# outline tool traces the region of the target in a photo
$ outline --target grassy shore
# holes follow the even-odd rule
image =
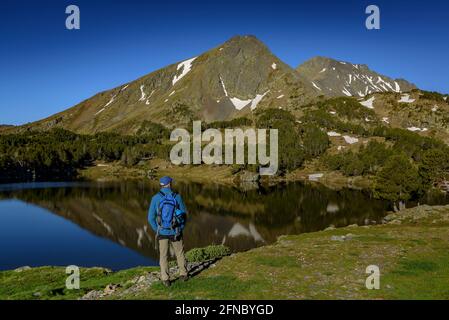
[[[156,179],[161,176],[168,175],[174,178],[184,181],[200,183],[208,183],[213,182],[217,184],[232,185],[235,178],[233,175],[229,166],[213,166],[209,165],[197,166],[192,165],[180,166],[173,165],[167,161],[155,159],[132,167],[123,166],[119,162],[109,163],[98,163],[94,166],[86,168],[80,171],[80,178],[93,181],[116,181],[145,179],[152,178]]]
[[[211,183],[232,186],[239,182],[239,173],[235,174],[230,166],[221,165],[193,165],[177,166],[165,161],[159,159],[155,159],[132,167],[127,167],[122,165],[117,162],[113,163],[99,163],[94,166],[86,168],[80,171],[80,178],[92,181],[116,181],[145,179],[153,177],[155,179],[161,176],[168,175],[180,181],[200,183]],[[324,175],[314,183],[319,183],[331,189],[338,190],[343,188],[364,189],[369,189],[371,186],[371,178],[359,176],[353,177],[347,177],[338,172],[324,170],[314,165],[310,165],[300,169],[295,170],[284,176],[269,177],[262,179],[268,183],[291,182],[299,181],[308,182],[310,174],[321,173]]]
[[[135,268],[112,273],[100,268],[81,269],[81,290],[65,290],[66,269],[55,267],[32,268],[28,270],[0,272],[0,299],[77,299],[92,290],[103,290],[107,284],[119,285],[118,289],[103,298],[110,299],[449,299],[449,206],[421,206],[387,216],[387,223],[375,226],[352,226],[299,235],[283,236],[274,244],[225,257],[187,282],[175,282],[170,288],[166,288],[158,281],[129,294],[123,293],[131,284],[131,279],[156,271],[158,268]],[[380,290],[369,290],[365,288],[366,268],[370,265],[377,265],[380,269]]]

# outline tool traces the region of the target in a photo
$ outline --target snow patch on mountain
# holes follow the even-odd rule
[[[148,105],[150,104],[149,100],[152,96],[154,94],[155,90],[152,90],[150,94],[146,99],[145,104]]]
[[[370,109],[374,109],[373,104],[373,103],[375,99],[375,97],[374,96],[369,99],[365,101],[360,102],[361,105],[366,107]]]
[[[144,89],[144,85],[141,85],[140,88],[141,93],[141,97],[140,97],[139,101],[141,101],[145,100],[146,96],[146,94],[143,89]]]
[[[240,110],[247,106],[247,105],[251,103],[251,110],[254,110],[257,106],[258,104],[269,91],[269,90],[262,94],[257,94],[254,98],[250,99],[242,99],[235,97],[231,97],[230,100],[231,102],[237,110]],[[229,96],[227,90],[226,91],[226,86],[223,80],[220,75],[220,82],[221,84],[226,97],[228,97]]]
[[[108,103],[104,106],[105,108],[114,102],[114,100],[116,96],[114,95]]]
[[[238,111],[242,109],[251,103],[250,107],[252,111],[253,110],[257,107],[258,104],[264,97],[269,91],[269,90],[262,94],[258,94],[252,99],[245,99],[247,100],[240,99],[236,97],[230,98],[230,100]]]
[[[221,75],[220,77],[220,82],[221,84],[226,97],[228,97],[228,93],[225,86],[224,81],[223,82]]]
[[[428,128],[422,128],[411,126],[413,127],[408,127],[407,130],[414,132],[424,132],[428,131]]]
[[[104,105],[102,109],[101,109],[97,112],[94,114],[97,115],[104,111],[109,105],[113,103],[117,95],[116,93],[115,95],[113,95],[108,103],[105,104],[107,105]]]
[[[398,100],[398,102],[405,103],[412,103],[416,100],[415,99],[411,99],[409,94],[404,94],[402,95],[400,100]]]
[[[317,89],[321,91],[322,89],[318,86],[312,81],[312,85]]]
[[[97,115],[104,111],[105,110],[104,106],[103,108],[99,110],[99,111],[94,114]]]
[[[261,94],[257,94],[255,98],[252,101],[251,106],[251,110],[254,110],[257,106],[258,104],[264,97],[269,91],[269,90],[264,93],[260,95]]]
[[[345,135],[346,136],[343,136],[344,139],[346,143],[350,144],[354,144],[358,142],[360,140],[357,138],[353,137]]]
[[[180,80],[191,70],[192,64],[192,62],[198,57],[194,57],[194,58],[189,59],[178,64],[177,69],[178,72],[181,68],[182,70],[182,71],[180,75],[175,75],[172,81],[173,86],[174,85]]]
[[[323,90],[319,93],[329,96],[349,96],[363,97],[376,92],[406,92],[412,89],[413,85],[403,80],[395,80],[384,75],[379,74],[371,70],[365,65],[353,64],[348,62],[319,57],[315,57],[299,66],[297,69],[304,78],[309,81],[315,81],[313,82]]]
[[[342,90],[342,93],[348,96],[352,96],[352,94],[348,91],[346,87]]]
[[[242,109],[249,104],[252,100],[252,99],[243,100],[235,97],[234,98],[230,98],[231,101],[237,110],[241,110]]]

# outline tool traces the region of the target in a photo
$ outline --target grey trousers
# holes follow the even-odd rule
[[[168,239],[160,239],[159,242],[160,259],[161,279],[163,281],[169,280],[168,255],[170,242],[175,253],[180,274],[180,276],[187,276],[186,261],[184,254],[184,248],[182,239],[178,241],[172,241]]]

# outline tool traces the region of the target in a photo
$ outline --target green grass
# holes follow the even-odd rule
[[[415,274],[423,272],[430,272],[434,271],[438,269],[438,265],[435,262],[423,260],[405,260],[400,263],[401,266],[404,271],[413,274]]]
[[[400,261],[397,267],[391,273],[387,274],[383,280],[384,284],[390,284],[391,288],[385,298],[396,299],[406,298],[409,299],[449,299],[449,251],[445,252],[438,252],[438,255],[422,257],[423,256],[410,257]]]
[[[261,282],[245,281],[241,280],[234,276],[228,275],[215,275],[210,277],[200,277],[194,278],[186,282],[182,282],[178,281],[173,283],[171,287],[167,288],[159,282],[155,283],[152,287],[136,296],[132,298],[139,299],[147,299],[149,295],[153,298],[160,299],[225,299],[230,300],[235,299],[239,299],[242,293],[249,295],[251,295],[259,290],[263,286]]]
[[[98,268],[80,268],[80,290],[70,290],[66,288],[65,282],[68,275],[65,272],[65,268],[61,267],[41,267],[19,272],[13,271],[8,271],[0,272],[0,300],[13,299],[76,299],[88,292],[92,290],[103,290],[108,284],[115,283],[124,284],[133,277],[155,269],[154,267],[140,268],[135,268],[107,274],[104,269]]]
[[[278,268],[295,268],[299,267],[299,265],[298,261],[294,257],[288,256],[282,256],[278,257],[266,256],[261,255],[254,258],[254,263],[258,265],[271,267]]]

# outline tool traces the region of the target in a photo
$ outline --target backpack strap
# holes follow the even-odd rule
[[[174,200],[175,200],[176,204],[176,207],[174,208],[179,209],[179,203],[177,199],[176,198],[177,194],[178,195],[176,192],[172,191],[172,195]]]
[[[158,227],[157,230],[156,234],[156,238],[158,237],[161,226],[161,213],[162,215],[160,204],[161,201],[159,201],[159,203],[157,205],[157,211],[156,222]],[[165,194],[161,191],[159,191],[159,195],[163,198],[165,197]]]

